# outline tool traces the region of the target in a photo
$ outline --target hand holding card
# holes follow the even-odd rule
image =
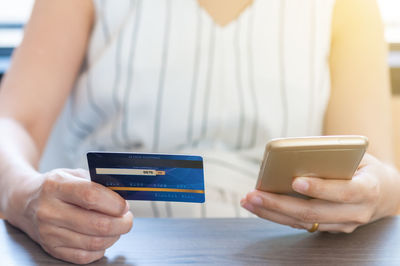
[[[169,201],[202,203],[205,201],[203,159],[199,156],[155,154],[119,153],[93,152],[89,152],[87,156],[91,180],[110,188],[127,200]]]

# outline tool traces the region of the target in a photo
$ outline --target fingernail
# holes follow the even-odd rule
[[[307,191],[309,187],[309,183],[303,179],[299,178],[298,178],[293,182],[292,186],[295,191],[300,192],[305,192]]]
[[[250,198],[251,205],[252,204],[258,206],[262,205],[263,201],[262,200],[259,196],[257,196]]]
[[[254,212],[254,206],[251,204],[247,202],[246,202],[241,206],[251,212]]]
[[[124,214],[128,212],[129,210],[129,204],[126,200],[126,206],[124,212]]]
[[[240,201],[240,203],[243,207],[243,205],[246,201],[246,198],[242,198]]]
[[[295,224],[296,225],[292,225],[292,228],[299,229],[303,229],[305,228],[299,225]]]

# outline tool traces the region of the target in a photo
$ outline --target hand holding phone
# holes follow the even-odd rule
[[[363,136],[356,136],[349,135],[345,136],[330,136],[310,137],[292,138],[276,139],[272,140],[267,144],[256,187],[257,189],[262,191],[286,194],[290,194],[295,193],[292,189],[291,185],[294,178],[299,176],[316,177],[328,179],[348,180],[352,178],[360,163],[368,146],[368,139]]]

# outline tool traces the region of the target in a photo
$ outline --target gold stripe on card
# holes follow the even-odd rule
[[[198,190],[186,189],[182,189],[162,188],[157,188],[137,187],[107,187],[111,189],[111,190],[122,191],[142,191],[161,192],[172,192],[191,193],[205,194],[204,190]]]

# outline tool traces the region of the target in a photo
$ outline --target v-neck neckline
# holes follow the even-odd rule
[[[243,13],[253,2],[253,0],[197,0],[201,8],[202,8],[208,13],[215,23],[223,27],[229,24],[234,21],[243,14]]]

